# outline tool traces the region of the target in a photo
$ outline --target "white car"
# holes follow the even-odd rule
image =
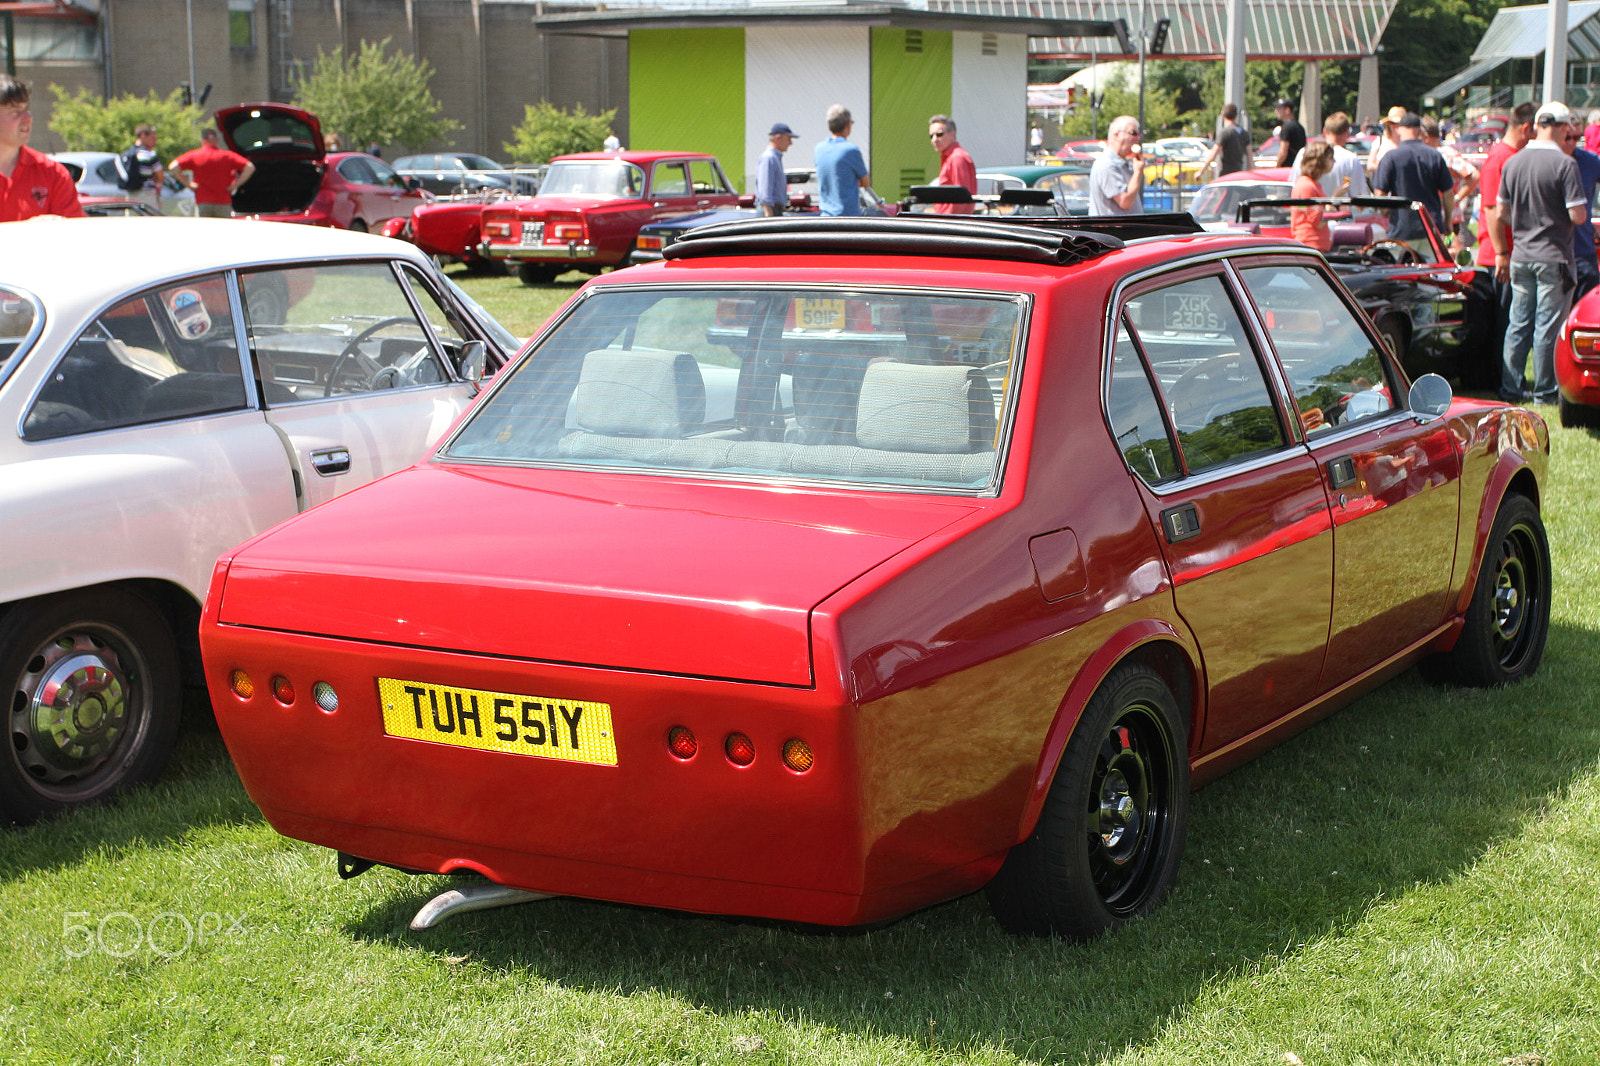
[[[0,821],[25,823],[156,777],[174,744],[183,686],[200,681],[196,627],[214,562],[223,551],[294,514],[417,461],[468,405],[487,364],[497,368],[517,342],[462,294],[412,245],[376,236],[268,222],[164,218],[86,218],[0,223],[0,529],[0,708],[8,729],[0,764]]]
[[[73,177],[80,197],[125,198],[130,194],[119,185],[119,176],[116,166],[117,154],[105,152],[56,152],[49,157],[66,166]],[[170,215],[192,216],[196,214],[194,192],[183,185],[170,173],[164,179],[161,200],[162,213]]]

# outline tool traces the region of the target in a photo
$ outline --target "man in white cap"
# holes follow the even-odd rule
[[[1514,402],[1524,398],[1523,381],[1530,347],[1534,368],[1533,398],[1540,403],[1555,403],[1558,394],[1553,361],[1555,338],[1568,311],[1575,286],[1572,229],[1588,217],[1577,164],[1563,149],[1563,137],[1574,128],[1574,117],[1563,103],[1553,100],[1541,106],[1534,117],[1535,138],[1505,163],[1494,202],[1498,224],[1490,236],[1494,245],[1496,278],[1510,283],[1512,292],[1510,314],[1503,352],[1501,398]]]

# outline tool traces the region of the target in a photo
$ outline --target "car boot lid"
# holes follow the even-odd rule
[[[262,102],[242,104],[216,110],[216,122],[229,148],[258,164],[265,160],[302,160],[321,162],[326,154],[326,146],[317,117],[306,110],[288,105]]]
[[[702,485],[689,494],[677,479],[424,464],[322,506],[240,547],[231,559],[219,608],[220,623],[545,661],[792,685],[811,685],[810,612],[817,603],[913,543],[973,511],[973,500],[842,492],[820,509],[816,496],[747,485]],[[707,493],[723,497],[709,507]]]

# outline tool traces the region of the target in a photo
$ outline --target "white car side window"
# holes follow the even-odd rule
[[[322,265],[253,272],[242,276],[250,343],[268,406],[438,383],[449,379],[429,339],[432,328],[416,317],[400,283],[387,261]]]
[[[213,276],[150,291],[117,304],[86,328],[62,356],[24,421],[24,436],[30,440],[43,440],[101,430],[242,409],[250,402],[239,367],[233,320],[223,277]]]

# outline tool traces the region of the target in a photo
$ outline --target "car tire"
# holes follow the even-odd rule
[[[1121,665],[1107,677],[1085,709],[1063,753],[1033,833],[1012,850],[985,892],[998,922],[1010,932],[1088,941],[1154,910],[1174,884],[1185,837],[1189,790],[1186,720],[1165,681],[1146,664],[1130,661]]]
[[[123,589],[101,587],[16,603],[0,621],[0,681],[9,730],[4,755],[0,755],[0,811],[18,824],[101,800],[158,777],[176,742],[182,698],[178,653],[166,619],[141,597]]]
[[[1384,341],[1388,346],[1391,354],[1395,361],[1403,366],[1406,362],[1407,348],[1404,327],[1392,318],[1384,318],[1378,325],[1378,330]]]
[[[1587,405],[1573,403],[1567,400],[1565,396],[1559,396],[1558,401],[1558,411],[1560,424],[1564,428],[1586,428],[1594,426],[1600,422],[1597,418],[1595,409]]]
[[[526,262],[522,262],[517,265],[517,274],[523,285],[549,284],[554,280],[557,274],[554,268],[548,266]]]
[[[1538,508],[1527,497],[1514,493],[1506,495],[1497,512],[1462,630],[1452,651],[1427,657],[1419,665],[1426,680],[1475,687],[1488,687],[1517,682],[1537,671],[1549,630],[1551,577],[1548,541]]]

